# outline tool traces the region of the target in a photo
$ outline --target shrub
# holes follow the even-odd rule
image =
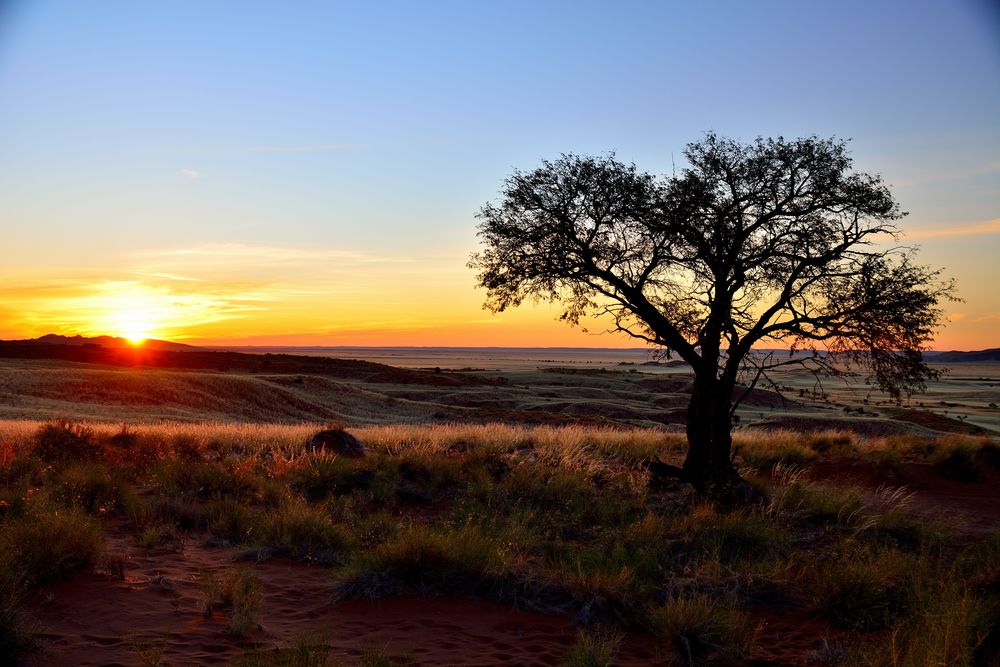
[[[385,650],[381,648],[376,648],[370,647],[362,650],[359,660],[359,667],[408,667],[415,664],[413,660],[405,657],[394,657]]]
[[[326,667],[329,662],[330,647],[316,639],[303,636],[296,638],[292,646],[269,651],[256,650],[249,654],[243,656],[232,663],[233,667]]]
[[[175,456],[184,461],[195,462],[204,460],[205,447],[201,441],[194,437],[188,434],[178,434],[171,440],[171,448]]]
[[[854,529],[860,529],[870,526],[872,521],[861,490],[857,488],[820,484],[808,481],[802,478],[801,474],[785,472],[787,484],[776,492],[772,500],[772,511],[803,518],[822,524]]]
[[[363,490],[370,487],[375,476],[373,472],[345,458],[322,451],[300,456],[288,473],[289,487],[312,502],[322,500],[332,495],[345,495],[357,490]]]
[[[259,521],[256,537],[256,541],[297,558],[309,558],[328,563],[333,562],[338,558],[338,554],[349,549],[349,539],[343,531],[331,523],[322,510],[301,502],[293,502],[264,514]]]
[[[219,462],[190,462],[173,459],[164,462],[157,472],[157,477],[168,494],[185,495],[203,499],[218,499],[227,498],[253,501],[258,499],[261,487],[261,481],[247,469],[236,470]]]
[[[611,667],[624,635],[611,633],[596,634],[581,632],[578,639],[568,650],[561,664],[565,667]]]
[[[685,534],[685,542],[696,557],[717,559],[724,563],[729,564],[762,559],[779,555],[785,550],[790,542],[790,537],[784,529],[763,515],[752,512],[739,512],[719,513],[709,504],[694,507],[691,512],[681,519],[680,525]]]
[[[343,598],[365,598],[370,599],[407,592],[423,594],[434,593],[471,594],[492,583],[496,560],[495,545],[472,525],[458,529],[442,531],[419,527],[412,528],[376,548],[374,552],[361,558],[338,586],[338,595]]]
[[[849,629],[866,631],[881,630],[892,624],[907,608],[914,560],[895,550],[866,550],[849,548],[837,558],[826,561],[822,568],[810,567],[805,577],[816,610],[838,625]]]
[[[78,463],[65,467],[53,483],[52,494],[54,499],[69,506],[76,506],[91,514],[102,514],[122,508],[126,504],[129,495],[126,485],[113,471],[109,466],[95,463]]]
[[[168,451],[165,443],[162,438],[153,433],[139,431],[134,427],[124,424],[118,432],[108,437],[106,441],[109,446],[120,451],[121,462],[126,468],[136,471],[145,472],[167,457]]]
[[[262,596],[261,583],[248,569],[234,568],[224,572],[221,577],[214,571],[204,571],[200,574],[205,616],[211,616],[215,609],[228,609],[230,613],[229,631],[237,635],[244,635],[254,627]]]
[[[742,659],[751,651],[756,642],[761,627],[753,624],[747,615],[739,609],[732,599],[720,600],[701,593],[676,593],[662,605],[653,609],[650,615],[650,622],[655,633],[664,644],[666,649],[678,655],[685,664],[700,664],[706,661],[714,654],[721,658]]]
[[[174,541],[178,539],[178,535],[174,526],[162,524],[148,525],[136,538],[136,545],[141,548],[148,549],[152,549]]]
[[[253,540],[253,533],[256,526],[256,518],[253,512],[242,503],[232,498],[222,498],[217,500],[210,501],[201,508],[203,519],[210,533],[216,536],[234,543],[245,543]]]
[[[103,551],[103,538],[99,526],[79,509],[55,510],[45,507],[34,507],[24,515],[5,521],[0,536],[0,570],[22,573],[28,586],[34,586],[66,578],[79,568],[95,565]]]
[[[884,637],[871,644],[857,650],[847,659],[846,664],[870,667],[923,667],[933,665],[964,665],[993,664],[988,654],[980,655],[978,651],[986,641],[992,625],[998,622],[996,607],[991,610],[988,604],[953,582],[936,582],[932,586],[919,593],[909,613],[891,627]]]
[[[41,426],[36,433],[34,451],[36,456],[45,462],[55,462],[93,460],[100,455],[101,450],[95,439],[93,430],[85,426],[77,425],[67,421],[58,421],[53,423]]]
[[[983,467],[980,461],[978,448],[970,443],[956,442],[942,447],[932,455],[931,461],[937,470],[946,477],[960,481],[971,482],[981,482],[985,477]]]

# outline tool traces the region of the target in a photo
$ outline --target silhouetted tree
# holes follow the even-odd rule
[[[754,493],[732,466],[731,433],[736,406],[776,367],[796,365],[839,376],[860,363],[870,371],[870,382],[895,398],[922,389],[935,374],[921,356],[942,316],[938,301],[952,296],[953,286],[932,269],[913,263],[913,249],[896,245],[897,229],[892,222],[905,216],[878,175],[854,172],[845,142],[834,138],[764,139],[744,143],[710,134],[684,151],[688,167],[668,177],[655,177],[613,158],[565,155],[530,172],[515,171],[504,183],[499,203],[487,203],[477,214],[483,250],[469,260],[487,294],[486,306],[497,313],[531,298],[562,302],[566,321],[577,323],[587,313],[610,316],[614,329],[680,356],[695,372],[687,417],[688,453],[682,469],[659,465],[693,484],[699,492],[721,499],[749,499]],[[756,352],[755,347],[788,348],[791,354]]]

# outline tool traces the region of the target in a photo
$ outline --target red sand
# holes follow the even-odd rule
[[[303,635],[330,645],[332,662],[354,664],[363,649],[375,648],[428,665],[547,665],[558,664],[578,635],[569,616],[516,611],[502,605],[478,600],[438,598],[400,598],[332,604],[332,572],[325,568],[277,558],[247,565],[262,582],[264,595],[258,616],[260,626],[243,639],[228,633],[226,613],[217,612],[210,618],[203,617],[198,576],[201,569],[229,566],[229,550],[187,542],[182,552],[161,550],[148,557],[143,549],[126,548],[126,538],[116,538],[111,544],[129,558],[124,582],[102,574],[83,574],[35,595],[29,604],[40,627],[41,651],[34,656],[32,665],[142,665],[136,647],[144,643],[165,642],[165,664],[224,664],[254,648],[265,649],[288,646]],[[628,637],[623,644],[617,665],[643,665],[655,662],[653,642],[649,637]]]

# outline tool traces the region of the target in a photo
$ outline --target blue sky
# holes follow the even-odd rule
[[[39,301],[51,289],[70,300],[120,282],[179,298],[195,296],[187,281],[220,286],[211,297],[230,306],[248,292],[285,303],[295,289],[313,294],[289,320],[310,340],[357,342],[323,332],[363,330],[329,315],[302,321],[325,299],[356,306],[342,317],[358,319],[362,301],[383,303],[386,316],[368,323],[386,342],[418,340],[444,344],[448,331],[475,321],[455,344],[494,344],[519,327],[537,327],[537,338],[514,337],[521,343],[580,341],[544,309],[489,320],[464,261],[475,247],[474,214],[514,167],[527,168],[562,152],[609,152],[651,171],[669,171],[685,144],[710,129],[733,137],[823,135],[850,137],[858,169],[881,172],[910,216],[903,224],[925,248],[924,259],[958,276],[966,302],[954,308],[956,342],[985,342],[1000,323],[1000,300],[981,285],[1000,279],[994,260],[1000,245],[1000,13],[984,2],[426,2],[422,3],[74,2],[6,2],[0,14],[0,258],[19,289],[0,293],[0,336],[38,332],[61,324]],[[238,309],[178,335],[222,339],[278,335],[277,323],[262,324]],[[268,251],[310,254],[295,271],[258,259]],[[363,258],[341,270],[298,270],[344,257]]]

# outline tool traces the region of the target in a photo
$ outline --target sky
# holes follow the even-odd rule
[[[946,305],[949,320],[933,345],[940,350],[1000,347],[1000,9],[988,0],[593,2],[178,2],[0,0],[0,338],[27,338],[49,333],[169,338],[198,344],[636,346],[631,340],[608,335],[599,321],[577,330],[557,320],[558,306],[529,304],[495,316],[486,310],[467,258],[477,249],[475,212],[496,196],[505,176],[566,152],[615,154],[649,172],[669,173],[685,146],[710,131],[732,137],[834,135],[850,139],[856,168],[881,174],[908,215],[901,223],[907,241],[921,246],[920,259],[956,279],[963,302]]]

